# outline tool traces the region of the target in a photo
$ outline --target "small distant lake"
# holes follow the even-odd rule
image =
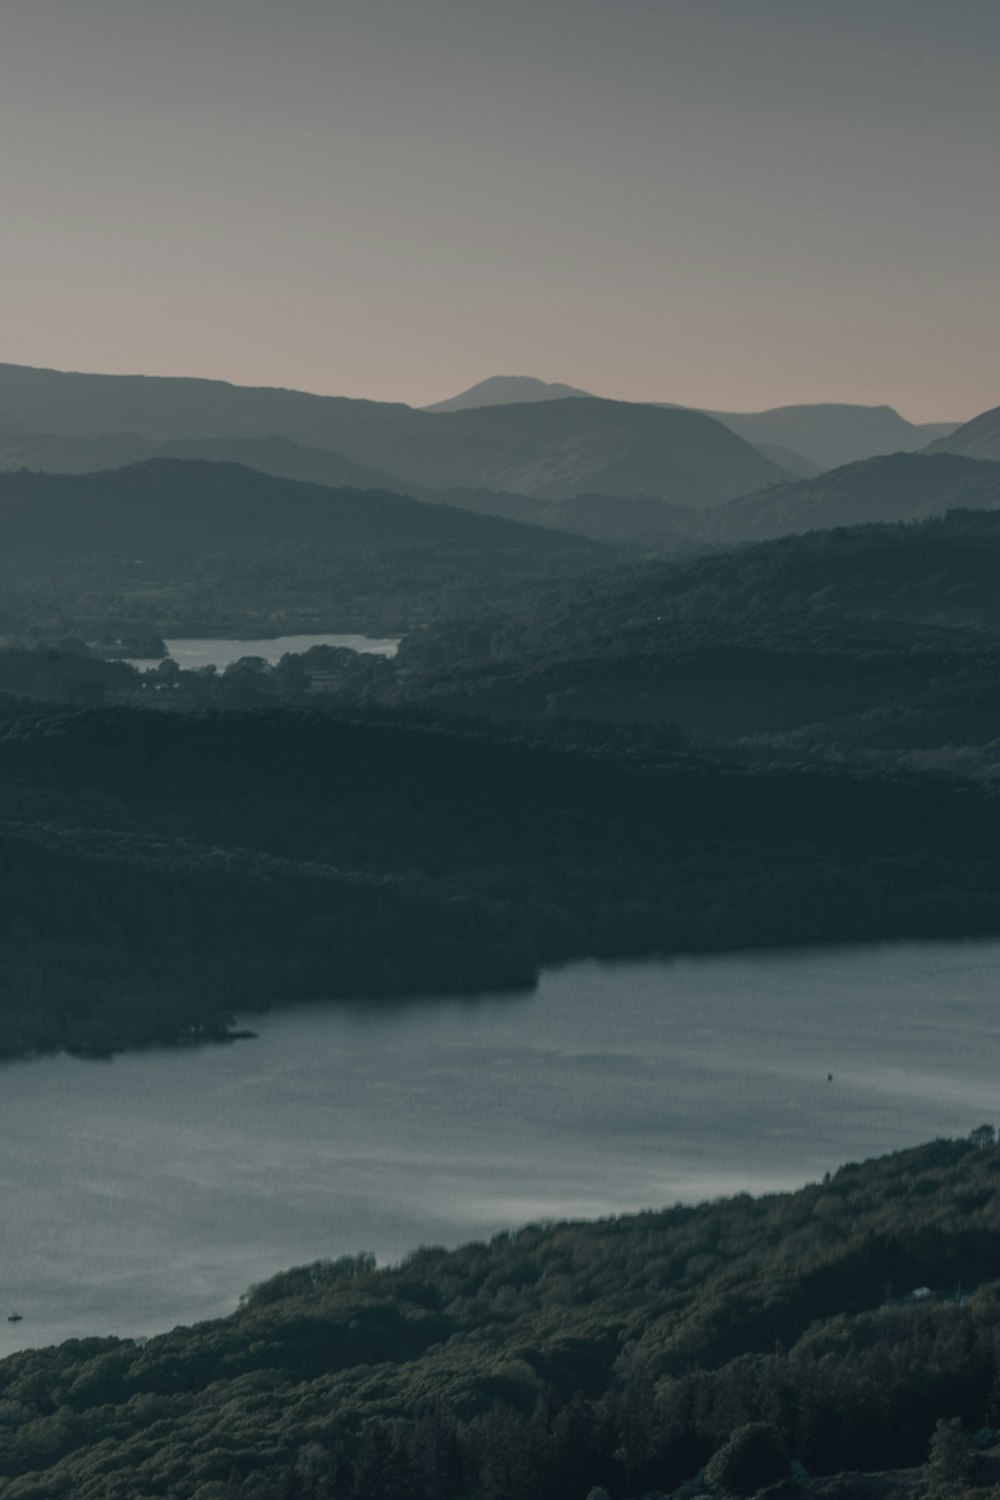
[[[284,654],[300,654],[316,646],[330,646],[387,657],[395,656],[399,643],[399,638],[373,638],[356,634],[308,634],[259,639],[167,639],[165,643],[170,657],[185,671],[212,665],[220,671],[240,658],[249,656],[262,657],[271,665],[276,665]],[[158,666],[162,658],[133,660],[130,664],[140,671]]]
[[[794,1188],[844,1164],[1000,1118],[1000,941],[805,950],[607,964],[586,961],[546,972],[534,993],[405,1001],[319,1002],[249,1018],[260,1039],[213,1047],[133,1053],[102,1062],[60,1056],[0,1065],[0,1352],[90,1334],[144,1335],[229,1311],[247,1285],[295,1263],[367,1249],[389,1260],[422,1243],[454,1245],[532,1220],[606,1215],[742,1191]]]

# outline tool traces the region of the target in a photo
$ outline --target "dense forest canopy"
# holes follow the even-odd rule
[[[0,724],[0,825],[5,839],[4,902],[11,919],[0,944],[3,975],[0,1045],[5,1053],[66,1044],[86,1051],[215,1031],[230,1011],[286,998],[531,984],[539,964],[586,954],[607,957],[819,941],[1000,932],[1000,804],[991,786],[931,776],[797,765],[740,764],[686,753],[656,739],[539,742],[514,733],[293,711],[159,713],[141,709],[59,709],[9,699]]]
[[[944,1141],[840,1171],[795,1193],[756,1199],[749,1196],[585,1224],[533,1226],[453,1251],[420,1248],[394,1268],[377,1269],[367,1254],[299,1267],[250,1290],[236,1314],[143,1342],[94,1338],[15,1355],[0,1363],[0,1493],[14,1500],[153,1500],[288,1500],[582,1500],[599,1490],[618,1500],[653,1495],[746,1494],[784,1473],[799,1476],[785,1496],[811,1494],[807,1477],[923,1464],[933,1446],[938,1467],[911,1477],[909,1494],[948,1493],[963,1472],[967,1489],[975,1472],[970,1433],[996,1427],[1000,1415],[996,1349],[1000,1322],[1000,1155],[986,1126],[971,1143]]]

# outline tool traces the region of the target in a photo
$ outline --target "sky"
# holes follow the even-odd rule
[[[1000,403],[1000,7],[993,0],[0,0],[0,360],[67,369],[197,375],[423,405],[493,374],[530,374],[614,397],[743,410],[807,401],[889,402],[912,420],[963,420]]]

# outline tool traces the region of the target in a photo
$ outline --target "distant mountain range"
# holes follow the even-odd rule
[[[960,425],[952,422],[916,424],[906,421],[892,407],[826,403],[787,406],[751,413],[700,409],[755,446],[764,455],[796,477],[808,477],[821,470],[886,453],[916,451],[954,431]],[[478,406],[551,400],[558,396],[585,397],[588,393],[569,386],[548,384],[530,377],[492,377],[447,400],[430,407],[428,411],[456,411]]]
[[[614,402],[522,377],[495,377],[430,413],[402,406],[187,379],[72,374],[0,365],[0,469],[85,474],[166,458],[242,465],[277,478],[341,489],[403,493],[424,501],[612,542],[665,550],[764,539],[787,532],[943,513],[950,508],[995,506],[996,478],[989,457],[1000,458],[1000,408],[952,431],[947,423],[918,428],[887,407],[803,406],[751,414],[703,413],[684,408]],[[837,453],[860,451],[868,456],[827,467]],[[927,433],[947,429],[921,456]]]
[[[963,455],[970,458],[1000,460],[1000,406],[987,411],[947,434],[939,436],[930,446],[930,452],[948,452]]]
[[[774,445],[804,457],[820,469],[828,469],[859,460],[891,453],[920,451],[931,441],[955,429],[955,423],[912,424],[903,418],[890,406],[871,407],[847,404],[814,404],[782,407],[756,413],[711,412],[713,416],[755,446],[768,448]]]
[[[783,536],[871,523],[919,520],[957,510],[1000,510],[1000,462],[970,459],[946,452],[888,454],[821,472],[811,478],[768,485],[748,495],[701,510],[639,496],[580,495],[560,501],[544,501],[522,495],[459,491],[443,492],[436,498],[480,513],[498,515],[572,532],[597,540],[670,552],[764,541]]]
[[[306,447],[330,450],[351,463],[386,476],[395,489],[468,487],[513,491],[557,501],[578,493],[643,494],[700,508],[787,477],[787,473],[723,426],[700,413],[584,398],[567,398],[433,414],[403,406],[320,396],[279,389],[239,387],[220,382],[174,378],[72,374],[7,365],[0,366],[0,412],[6,413],[16,438],[42,433],[106,444],[110,433],[155,444],[281,437]],[[8,467],[17,444],[7,439]]]

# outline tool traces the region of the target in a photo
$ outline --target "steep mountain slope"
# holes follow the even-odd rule
[[[559,499],[575,493],[650,494],[679,503],[701,505],[742,494],[787,475],[711,418],[693,412],[578,398],[434,414],[405,407],[279,390],[234,387],[219,381],[70,374],[0,365],[0,410],[35,431],[93,439],[125,431],[150,442],[283,436],[305,446],[328,448],[361,466],[394,476],[393,485],[430,488],[471,487],[518,491]]]
[[[447,412],[497,404],[507,404],[591,396],[589,392],[557,382],[549,383],[533,377],[517,376],[494,376],[482,381],[453,397],[430,405],[422,409],[431,412]]]
[[[949,436],[964,424],[953,422],[925,422],[917,425],[926,438],[928,442]]]
[[[929,444],[928,451],[960,454],[970,458],[1000,460],[1000,406],[985,412],[955,430],[947,436],[939,437]]]
[[[643,494],[695,506],[746,492],[747,475],[757,472],[763,485],[784,477],[784,472],[717,422],[699,413],[585,398],[477,408],[430,418],[435,427],[419,456],[414,450],[407,464],[411,474],[422,459],[420,481],[438,488],[470,481],[450,477],[462,468],[478,470],[483,486],[560,499],[584,492],[630,495]]]
[[[796,478],[809,478],[823,471],[821,466],[806,458],[801,454],[779,444],[760,442],[754,444],[758,451]]]
[[[1000,464],[941,453],[899,453],[850,464],[803,481],[780,484],[727,503],[700,516],[701,535],[727,543],[762,540],[822,528],[922,518],[955,509],[991,509],[1000,507]]]

